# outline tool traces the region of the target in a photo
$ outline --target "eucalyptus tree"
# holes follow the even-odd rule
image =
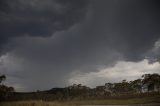
[[[14,92],[14,88],[13,87],[9,87],[3,84],[2,82],[5,81],[6,77],[5,75],[0,75],[0,101],[8,99],[9,96],[11,96],[11,93]]]

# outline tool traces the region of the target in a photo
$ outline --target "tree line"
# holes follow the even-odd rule
[[[132,81],[122,80],[121,82],[111,83],[104,83],[106,84],[99,86],[94,87],[96,88],[91,88],[85,85],[79,84],[74,84],[70,86],[63,88],[55,88],[48,90],[44,91],[40,91],[38,90],[35,92],[22,93],[14,92],[14,88],[13,87],[9,87],[5,85],[2,82],[7,78],[3,75],[1,75],[0,78],[0,98],[1,102],[3,100],[71,100],[75,99],[79,100],[90,99],[101,99],[113,97],[120,97],[132,95],[143,95],[150,92],[151,93],[160,93],[160,75],[156,73],[152,74],[145,74],[139,79],[134,80]]]

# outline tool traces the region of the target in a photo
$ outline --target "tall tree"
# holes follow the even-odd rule
[[[144,84],[146,84],[153,89],[155,89],[155,84],[157,88],[160,89],[160,75],[156,73],[152,74],[146,74],[142,75],[142,79],[143,77],[142,82]]]
[[[0,75],[0,101],[2,101],[8,99],[8,98],[13,91],[14,93],[14,88],[13,87],[9,87],[5,85],[2,83],[6,78],[6,76],[4,75]]]
[[[0,85],[2,82],[3,81],[7,78],[6,77],[5,75],[0,75]]]
[[[133,81],[130,81],[130,84],[135,92],[137,93],[141,93],[142,85],[142,79],[137,79]]]
[[[151,84],[158,84],[159,86],[160,82],[160,75],[156,73],[152,74],[146,74],[142,75],[143,80],[142,81],[144,85],[146,83]]]

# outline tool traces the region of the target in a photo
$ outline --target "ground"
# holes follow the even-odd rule
[[[138,106],[140,106],[136,104],[145,104],[147,104],[143,106],[159,106],[160,106],[160,95],[156,95],[156,96],[143,97],[139,98],[140,97],[136,98],[122,99],[111,99],[95,100],[80,100],[64,101],[24,101],[10,102],[6,102],[0,103],[0,106],[76,106],[93,105],[91,106],[96,105],[105,105],[109,106],[114,105],[125,105],[130,106],[128,105]],[[142,106],[144,105],[140,105]]]

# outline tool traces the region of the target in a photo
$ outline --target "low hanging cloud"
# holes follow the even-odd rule
[[[146,58],[149,59],[151,63],[156,61],[160,61],[160,40],[157,40],[154,45],[152,49],[149,50],[146,54]]]

